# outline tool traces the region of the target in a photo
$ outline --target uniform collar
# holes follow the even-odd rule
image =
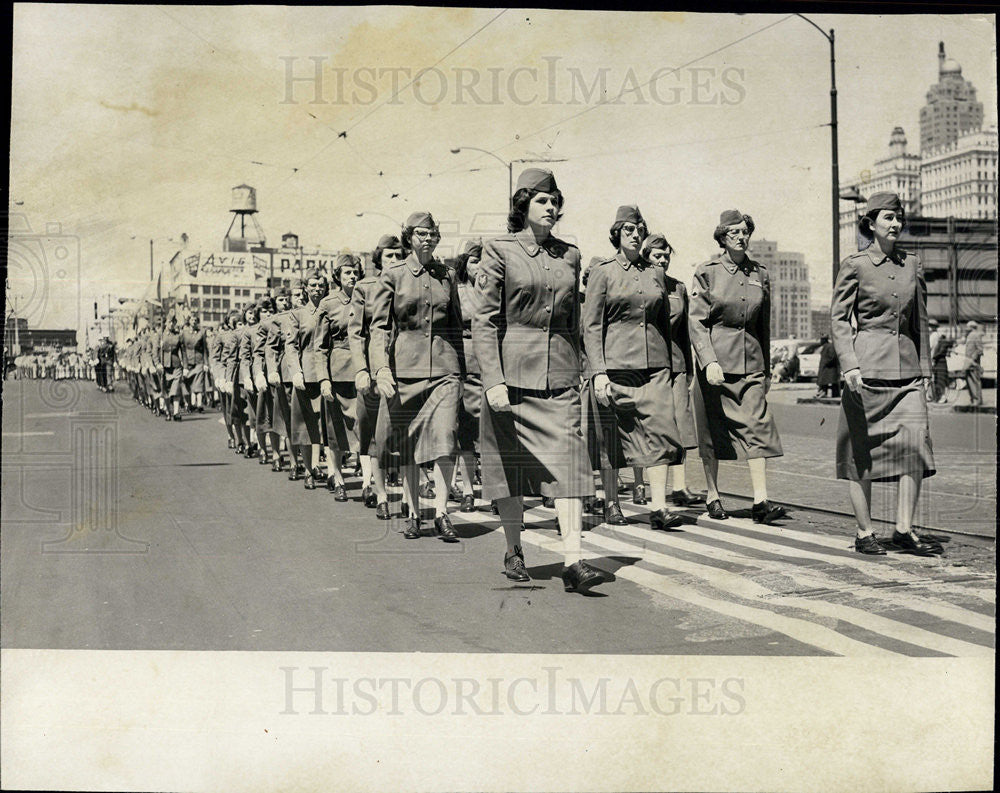
[[[329,297],[338,299],[342,303],[346,305],[350,303],[351,299],[342,288],[338,288],[330,293]]]
[[[617,262],[626,272],[633,267],[637,269],[641,269],[640,259],[634,263],[630,262],[620,250],[616,255],[613,260]]]
[[[730,274],[734,274],[739,270],[748,273],[752,272],[755,268],[755,264],[750,258],[748,253],[742,263],[738,265],[732,259],[727,251],[723,251],[720,255],[718,260]]]
[[[873,265],[877,266],[887,261],[893,262],[897,264],[902,264],[905,258],[905,253],[901,251],[898,247],[894,247],[892,255],[884,254],[877,244],[873,243],[863,251],[867,254]]]
[[[533,233],[527,226],[514,234],[515,238],[527,254],[532,257],[538,254],[541,246],[537,242]]]

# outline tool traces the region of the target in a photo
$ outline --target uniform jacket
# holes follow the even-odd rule
[[[724,251],[718,257],[698,266],[695,270],[689,306],[689,331],[698,364],[702,369],[717,361],[724,373],[744,375],[759,371],[770,377],[770,285],[766,269],[747,255],[741,265],[736,265]]]
[[[666,273],[665,279],[669,309],[669,333],[671,352],[671,368],[673,372],[693,373],[694,369],[692,357],[691,340],[688,319],[690,304],[688,293],[684,283]]]
[[[188,367],[200,366],[206,363],[207,353],[207,340],[205,331],[200,328],[197,331],[189,327],[185,327],[181,332],[181,342],[184,348]]]
[[[477,281],[480,303],[472,324],[474,345],[486,390],[499,384],[529,390],[544,390],[578,386],[581,372],[580,315],[577,287],[580,265],[580,249],[554,237],[549,237],[539,246],[529,228],[503,236],[485,243]]]
[[[312,347],[318,314],[318,306],[309,301],[303,306],[290,310],[283,325],[285,349],[285,357],[290,375],[301,374],[306,383],[317,383],[325,377],[324,371],[316,367]]]
[[[436,377],[448,374],[466,374],[461,314],[454,272],[435,260],[426,269],[412,253],[405,261],[384,268],[376,286],[373,298],[369,356],[372,373],[388,365],[396,378],[420,379]]]
[[[463,341],[466,358],[467,373],[480,374],[481,372],[475,352],[472,337],[472,318],[478,310],[480,300],[477,288],[474,283],[458,283],[458,293],[463,323]]]
[[[841,263],[834,289],[831,306],[831,334],[843,372],[859,367],[863,378],[897,380],[930,375],[929,329],[926,308],[926,287],[922,266],[917,256],[897,248],[891,256],[885,256],[875,244],[849,256]]]
[[[278,373],[280,380],[284,382],[291,382],[293,370],[290,359],[286,361],[285,348],[285,333],[289,320],[290,311],[283,311],[274,315],[265,323],[267,331],[264,348],[266,368],[268,373],[274,372]]]
[[[334,382],[353,382],[355,373],[349,339],[349,326],[353,318],[354,310],[351,296],[339,288],[333,291],[320,302],[317,308],[316,330],[314,336],[311,352],[315,359],[313,365],[316,371],[320,373],[319,379]]]
[[[236,330],[236,365],[231,380],[242,385],[250,378],[252,361],[251,348],[252,334],[256,326],[244,325]]]
[[[374,294],[377,283],[377,277],[373,276],[359,280],[355,285],[351,300],[352,314],[348,329],[349,344],[352,356],[352,364],[355,374],[365,371],[371,374],[369,359],[370,329]]]
[[[260,377],[266,377],[267,373],[265,345],[270,325],[270,317],[266,317],[252,328],[250,333],[251,375],[253,379]]]
[[[171,367],[176,368],[184,365],[184,351],[179,333],[169,331],[165,330],[159,339],[158,360],[165,368]]]
[[[238,368],[239,335],[237,329],[225,329],[219,333],[222,341],[220,355],[221,372],[226,382],[238,383],[234,378]]]
[[[585,349],[592,374],[606,374],[608,370],[640,370],[669,368],[670,362],[669,302],[666,296],[665,273],[661,267],[642,263],[631,263],[620,253],[614,257],[594,266],[590,273],[582,311]]]
[[[223,330],[219,328],[209,339],[208,344],[210,367],[212,377],[214,382],[220,382],[225,379],[224,367],[221,359],[223,344]]]

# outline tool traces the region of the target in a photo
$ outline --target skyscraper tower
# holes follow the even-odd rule
[[[939,41],[939,78],[937,83],[931,86],[926,95],[927,103],[920,111],[920,144],[922,153],[937,147],[955,142],[961,134],[981,128],[983,121],[983,104],[976,101],[976,91],[971,82],[963,78],[961,66],[954,60],[946,57],[944,43]]]

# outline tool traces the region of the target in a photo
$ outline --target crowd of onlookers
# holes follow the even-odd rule
[[[14,356],[4,352],[4,379],[45,379],[64,380],[68,379],[87,380],[95,380],[98,364],[97,347],[88,349],[85,353],[65,350],[60,351],[50,350],[26,353]]]

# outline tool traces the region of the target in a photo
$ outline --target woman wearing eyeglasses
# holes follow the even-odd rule
[[[682,446],[680,459],[669,466],[672,483],[670,498],[675,506],[687,507],[704,502],[704,497],[689,491],[686,486],[685,461],[687,450],[696,448],[698,444],[690,396],[691,386],[694,376],[689,327],[689,298],[685,285],[668,273],[673,250],[665,236],[659,233],[652,233],[642,242],[641,257],[652,265],[661,267],[665,275],[666,293],[669,304],[669,339],[671,347],[670,381],[673,405],[673,416],[680,434],[679,438]]]
[[[553,498],[563,539],[564,566],[562,575],[565,591],[586,592],[607,578],[582,559],[582,499],[594,493],[591,467],[581,423],[581,389],[580,310],[577,288],[581,263],[579,249],[551,235],[552,228],[561,216],[563,198],[550,171],[530,167],[519,176],[508,217],[508,234],[486,243],[478,279],[480,304],[473,321],[473,340],[482,372],[485,401],[481,413],[481,462],[484,499],[495,499],[507,544],[503,573],[513,581],[529,581],[521,543],[524,494]]]
[[[379,443],[383,465],[390,455],[399,455],[409,513],[404,536],[408,539],[435,535],[447,542],[458,542],[458,536],[447,513],[447,501],[453,472],[459,399],[466,370],[460,309],[454,273],[432,256],[441,235],[430,212],[414,212],[407,220],[400,239],[405,249],[412,251],[402,263],[384,267],[373,298],[370,357],[377,387],[387,403],[387,420],[382,422]],[[419,505],[419,465],[434,463],[435,513],[433,530],[421,529]]]
[[[941,554],[944,548],[936,539],[918,536],[911,527],[923,479],[935,473],[925,395],[931,373],[925,277],[919,257],[896,246],[906,218],[898,194],[882,192],[871,195],[865,215],[858,221],[861,234],[873,243],[842,261],[834,288],[831,310],[831,331],[845,381],[837,443],[837,477],[848,480],[850,497],[858,525],[854,548],[862,554],[883,555],[886,551],[874,534],[871,518],[871,482],[876,481],[897,481],[897,521],[891,543],[901,550],[920,555]]]
[[[770,285],[766,269],[748,255],[748,246],[755,227],[752,218],[735,210],[723,211],[713,236],[723,252],[716,258],[696,267],[690,301],[689,322],[690,334],[698,364],[693,399],[698,438],[707,484],[708,515],[719,520],[728,518],[718,493],[718,460],[747,459],[754,495],[751,517],[755,523],[769,523],[785,515],[784,508],[768,501],[766,482],[766,458],[783,455],[779,434],[765,397],[770,387]]]
[[[647,235],[646,225],[637,206],[621,206],[610,231],[611,242],[619,249],[616,256],[597,265],[590,273],[583,310],[584,338],[588,360],[594,374],[593,385],[598,402],[602,429],[601,435],[615,474],[611,484],[605,483],[606,522],[621,525],[627,523],[618,504],[617,469],[626,465],[645,469],[650,479],[652,500],[651,528],[664,530],[676,527],[683,521],[666,510],[667,465],[678,462],[682,454],[678,429],[674,420],[671,375],[670,309],[664,270],[641,258],[641,243]]]

